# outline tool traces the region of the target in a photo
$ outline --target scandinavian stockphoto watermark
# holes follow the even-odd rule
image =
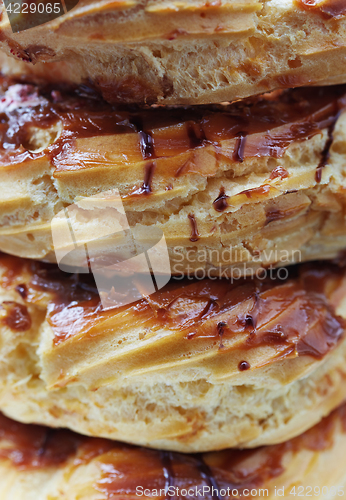
[[[67,13],[77,6],[80,0],[61,0],[57,1],[53,0],[3,0],[3,2],[13,33],[19,32],[42,25],[59,17]]]

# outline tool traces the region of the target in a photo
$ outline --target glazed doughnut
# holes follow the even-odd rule
[[[229,101],[281,88],[309,85],[329,79],[346,82],[343,69],[345,54],[345,8],[343,3],[330,0],[313,3],[306,0],[272,1],[246,0],[236,2],[232,0],[190,0],[184,1],[162,0],[80,0],[77,6],[65,15],[43,25],[30,29],[32,19],[37,22],[37,13],[32,16],[22,13],[13,20],[13,33],[3,6],[0,36],[1,46],[8,54],[26,63],[23,70],[32,75],[36,72],[46,80],[78,83],[90,82],[101,91],[106,100],[116,102],[175,104],[202,104]],[[54,63],[45,67],[42,63]]]
[[[292,266],[286,278],[278,274],[275,278],[227,280],[174,280],[164,288],[131,304],[120,306],[110,292],[107,309],[101,307],[99,294],[87,275],[67,275],[59,272],[56,266],[4,255],[1,258],[0,363],[0,408],[6,415],[26,423],[41,423],[54,427],[66,427],[84,434],[115,439],[156,448],[189,452],[215,450],[231,447],[251,447],[285,441],[311,427],[340,403],[346,395],[345,368],[346,343],[345,328],[346,269],[335,264]],[[120,294],[120,282],[116,281],[113,286]]]
[[[346,203],[346,113],[346,86],[306,88],[283,91],[225,106],[139,110],[135,108],[116,108],[98,99],[90,89],[78,88],[75,92],[15,83],[3,78],[3,97],[0,105],[3,119],[0,149],[0,250],[18,256],[55,261],[51,227],[52,219],[72,204],[69,217],[73,227],[82,234],[75,239],[82,245],[113,232],[108,229],[116,219],[121,229],[130,226],[137,239],[144,235],[149,240],[156,230],[164,233],[173,275],[196,274],[200,269],[209,276],[251,274],[269,266],[280,266],[300,261],[335,258],[346,245],[345,207]],[[120,193],[125,214],[113,209],[106,197],[115,190]],[[122,245],[112,242],[112,251],[115,255]],[[92,208],[82,200],[94,196]],[[100,247],[100,255],[108,251]]]
[[[291,495],[310,496],[322,500],[345,498],[345,485],[346,408],[342,405],[313,428],[301,435],[282,444],[248,450],[233,450],[195,455],[187,455],[139,448],[97,438],[88,438],[63,430],[54,430],[39,426],[20,424],[0,415],[0,493],[2,500],[50,500],[54,499],[79,500],[113,500],[131,498],[202,498],[212,500],[216,498],[236,498],[236,494],[250,498],[264,497],[272,500],[281,496],[289,499]],[[184,489],[191,493],[184,496]],[[203,492],[197,497],[196,492]]]

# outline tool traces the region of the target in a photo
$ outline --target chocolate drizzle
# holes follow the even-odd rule
[[[212,500],[222,500],[222,498],[219,493],[220,493],[220,489],[217,481],[213,474],[211,469],[204,460],[202,455],[196,455],[197,461],[197,466],[202,478],[203,478],[212,491]]]
[[[224,187],[221,187],[219,195],[213,202],[214,209],[219,212],[223,212],[228,206],[227,200],[228,196],[225,194],[225,190]]]
[[[11,420],[0,414],[0,460],[7,460],[6,468],[13,467],[20,471],[43,471],[49,468],[51,472],[67,464],[78,472],[78,467],[87,465],[91,463],[96,464],[98,472],[91,487],[93,491],[102,492],[105,499],[135,497],[138,484],[149,490],[167,490],[171,486],[177,487],[180,491],[195,486],[207,486],[211,489],[205,496],[205,500],[223,500],[228,497],[221,496],[221,491],[228,488],[235,489],[241,493],[246,489],[268,487],[268,481],[275,479],[279,485],[284,478],[279,477],[285,472],[287,462],[286,457],[290,459],[303,450],[307,450],[318,454],[310,456],[314,463],[320,457],[319,453],[329,450],[327,457],[333,455],[333,448],[342,434],[346,432],[346,405],[343,404],[313,427],[301,435],[283,443],[246,450],[232,449],[202,454],[188,454],[174,453],[127,445],[108,440],[82,436],[70,431],[51,429],[42,426],[23,424]],[[175,498],[173,496],[166,494],[166,498]]]
[[[345,425],[346,417],[345,405],[342,405],[319,423],[302,435],[279,444],[252,449],[242,450],[231,449],[203,454],[188,454],[172,453],[170,458],[176,472],[173,485],[180,491],[195,486],[207,486],[210,490],[204,493],[205,500],[223,500],[229,497],[230,492],[226,496],[221,496],[224,489],[237,490],[243,497],[246,489],[250,492],[251,488],[268,487],[268,481],[276,478],[277,484],[281,483],[281,476],[286,468],[286,460],[302,450],[308,450],[314,452],[321,452],[332,449],[341,433],[346,431]],[[103,473],[97,484],[96,490],[106,494],[105,498],[110,500],[118,496],[123,497],[125,488],[128,495],[135,491],[138,484],[149,490],[164,490],[163,484],[168,485],[166,476],[162,477],[162,461],[155,458],[162,456],[162,452],[139,448],[122,446],[119,453],[115,442],[114,449],[104,457],[98,457]],[[162,493],[158,498],[163,498]],[[176,498],[173,494],[170,498]]]
[[[285,212],[278,210],[274,209],[270,209],[266,211],[266,220],[265,225],[269,224],[270,222],[279,220],[285,218],[286,215]]]
[[[0,443],[3,439],[6,443],[6,447],[0,447],[0,459],[6,459],[11,461],[13,465],[20,470],[31,471],[36,469],[40,470],[50,467],[55,467],[62,466],[69,458],[74,456],[81,444],[89,439],[67,430],[63,430],[49,429],[43,426],[23,424],[14,421],[0,414]]]
[[[146,163],[144,167],[144,178],[142,186],[138,188],[131,192],[132,197],[133,196],[140,195],[150,195],[152,192],[152,182],[154,174],[156,167],[156,163],[154,162],[149,162],[151,163]]]
[[[309,0],[294,0],[295,4],[302,9],[313,12],[319,14],[322,18],[327,20],[341,16],[345,15],[346,11],[346,3],[342,0],[329,0],[325,1]]]
[[[150,133],[148,133],[144,131],[140,131],[139,133],[140,141],[140,145],[143,158],[144,159],[151,159],[155,158],[155,153],[153,139]]]
[[[46,454],[49,447],[49,444],[50,440],[54,435],[54,430],[50,428],[47,428],[46,431],[43,441],[41,445],[37,451],[37,455],[40,457],[44,457]]]
[[[317,183],[320,183],[322,179],[322,167],[318,166],[320,167],[317,167],[315,175],[315,179]]]
[[[15,289],[19,294],[24,301],[26,299],[28,294],[27,287],[25,284],[20,284],[16,286]]]
[[[244,154],[246,141],[248,133],[246,132],[239,132],[236,137],[237,137],[236,143],[233,155],[233,160],[237,162],[243,162],[244,160]]]
[[[190,241],[193,242],[197,242],[199,239],[199,235],[197,227],[197,223],[194,215],[193,214],[189,214],[188,217],[190,221],[191,228],[191,232]]]
[[[238,366],[240,372],[241,371],[245,371],[249,369],[250,369],[250,364],[246,361],[241,361]]]
[[[220,342],[219,349],[221,349],[225,346],[222,343],[222,339],[224,332],[225,328],[227,327],[227,323],[226,323],[222,321],[217,324],[217,332],[220,339]]]
[[[153,138],[151,132],[144,130],[142,118],[140,116],[136,116],[131,119],[131,124],[136,127],[139,136],[140,148],[143,160],[148,160],[156,158]],[[142,186],[131,193],[133,195],[147,195],[152,193],[152,186],[151,186],[154,173],[156,166],[156,162],[150,162],[145,165],[145,171],[144,180]]]
[[[174,175],[175,175],[176,178],[180,177],[180,176],[184,171],[189,164],[190,164],[191,160],[189,159],[183,163],[176,171]]]
[[[166,498],[170,498],[167,495],[168,492],[170,487],[174,486],[174,473],[172,465],[172,456],[171,452],[166,451],[162,451],[160,452],[165,482],[165,488]]]
[[[335,117],[331,124],[329,125],[328,130],[328,137],[325,145],[321,153],[321,158],[316,171],[315,175],[315,179],[317,183],[320,183],[322,179],[322,170],[326,165],[329,159],[330,155],[330,149],[333,143],[334,138],[333,135],[334,130],[336,122],[340,114],[340,110],[335,116]]]
[[[143,183],[141,187],[141,188],[134,193],[132,194],[144,194],[146,195],[151,194],[152,190],[152,186],[151,186],[154,173],[155,169],[155,165],[156,166],[154,162],[150,163],[145,165],[145,174]]]

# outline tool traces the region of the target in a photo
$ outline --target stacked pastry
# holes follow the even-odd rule
[[[211,1],[127,0],[84,1],[66,14],[40,26],[23,30],[21,14],[13,31],[4,11],[1,22],[0,179],[0,411],[0,499],[110,499],[130,497],[193,498],[308,496],[325,499],[345,496],[346,392],[346,131],[346,73],[343,66],[346,43],[346,7],[340,2]]]

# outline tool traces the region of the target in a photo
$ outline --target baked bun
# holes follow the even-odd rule
[[[119,231],[130,226],[136,239],[149,238],[158,231],[164,233],[173,275],[195,274],[200,270],[209,276],[251,274],[269,266],[279,266],[301,261],[335,257],[346,245],[345,207],[346,203],[346,116],[344,112],[346,86],[288,90],[226,106],[143,110],[114,108],[80,88],[75,93],[23,84],[13,84],[4,78],[1,106],[3,135],[0,150],[0,250],[20,256],[55,261],[55,250],[64,251],[66,242],[62,241],[53,249],[51,222],[55,215],[65,219],[67,206],[76,242],[82,247],[102,236],[104,244],[99,253],[107,252],[107,235],[111,233],[112,253],[121,252],[121,244],[114,241],[112,226],[117,220]],[[115,210],[109,199],[115,191],[120,193],[124,210]]]
[[[84,434],[123,440],[132,443],[185,452],[223,449],[227,447],[251,447],[285,441],[311,427],[340,403],[346,395],[346,347],[345,331],[346,268],[320,263],[316,266],[292,267],[286,280],[279,274],[276,279],[254,280],[174,280],[163,289],[134,303],[118,307],[115,293],[108,295],[108,308],[103,309],[94,284],[78,275],[62,275],[55,266],[3,255],[1,259],[0,409],[9,416],[26,423],[42,423],[54,427],[67,427]],[[114,287],[120,295],[120,279],[114,281]]]
[[[122,1],[98,0],[80,0],[77,6],[67,14],[41,26],[27,29],[41,21],[38,13],[12,16],[12,32],[4,7],[1,25],[1,48],[13,56],[30,64],[57,63],[55,67],[41,66],[37,72],[45,77],[79,84],[88,81],[101,91],[104,97],[111,102],[159,103],[164,104],[201,104],[230,101],[280,88],[307,85],[331,78],[345,82],[344,61],[346,51],[345,36],[346,23],[344,3],[328,1],[316,3],[300,0],[261,2],[257,0],[245,0],[238,2],[231,0],[186,0],[182,2],[167,0],[126,0]]]
[[[296,495],[306,496],[326,500],[345,497],[345,483],[346,409],[344,404],[307,432],[285,443],[246,451],[228,450],[200,455],[185,455],[133,447],[115,442],[94,438],[86,438],[68,431],[51,429],[37,426],[20,424],[0,415],[0,494],[2,500],[50,500],[54,499],[79,500],[111,500],[142,497],[147,498],[203,498],[207,500],[242,496],[250,498],[264,497],[275,500],[279,496],[286,498]],[[190,492],[188,496],[184,495],[184,489]]]

